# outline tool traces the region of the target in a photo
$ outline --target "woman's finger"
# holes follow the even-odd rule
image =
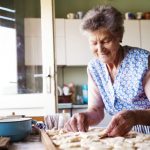
[[[109,135],[118,124],[117,122],[117,118],[115,117],[113,117],[111,121],[108,125],[106,131],[107,134]]]
[[[108,127],[107,131],[109,136],[122,136],[129,132],[132,128],[134,124],[135,120],[134,122],[134,113],[131,111],[121,111],[123,112],[119,112],[117,115],[116,114],[113,118]]]
[[[70,121],[71,128],[72,128],[74,132],[78,132],[79,131],[77,127],[77,119],[74,117],[72,117]]]
[[[68,131],[73,131],[73,130],[70,124],[70,120],[65,124],[64,129]]]
[[[86,118],[84,114],[80,113],[78,117],[76,118],[77,120],[77,127],[79,131],[84,132],[86,131],[85,125],[86,126],[85,122],[87,122],[85,120]]]

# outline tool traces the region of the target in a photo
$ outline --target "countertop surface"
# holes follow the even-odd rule
[[[71,108],[78,109],[86,108],[89,106],[86,104],[79,104],[65,103],[59,103],[58,105],[58,109],[73,109]]]

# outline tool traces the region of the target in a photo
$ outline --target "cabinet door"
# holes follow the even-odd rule
[[[25,64],[28,65],[40,65],[42,64],[41,55],[41,19],[39,18],[25,18],[25,24],[24,22],[25,28],[25,50],[26,48],[25,55]],[[65,38],[64,23],[64,19],[55,19],[55,43],[56,57],[56,61],[57,65],[66,65],[66,60],[65,55],[66,57],[65,46]],[[34,56],[34,60],[33,58]]]
[[[123,38],[122,45],[126,45],[138,47],[141,47],[140,42],[140,25],[139,20],[125,20],[124,23],[125,30]]]
[[[25,40],[25,65],[30,66],[38,65],[42,65],[42,59],[41,55],[42,57],[41,44],[41,19],[39,18],[25,18],[24,20],[24,24]]]
[[[25,37],[25,51],[26,49],[25,54],[25,65],[29,66],[33,66],[35,65],[39,66],[42,65],[42,59],[41,55],[42,57],[41,44],[41,37],[35,36],[30,36],[28,37],[29,36]]]
[[[66,19],[65,22],[66,40],[66,61],[67,65],[74,66],[83,65],[87,65],[89,60],[92,58],[92,55],[89,47],[88,40],[80,31],[80,28],[81,20],[77,19]]]
[[[142,48],[150,51],[150,20],[141,20],[141,46]]]
[[[65,43],[65,26],[64,19],[55,19],[55,43],[56,57],[56,61],[57,65],[66,65],[66,58]]]

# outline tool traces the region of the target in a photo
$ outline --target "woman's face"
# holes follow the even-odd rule
[[[116,37],[115,37],[107,30],[103,28],[103,29],[98,30],[93,32],[88,32],[88,36],[90,47],[90,48],[95,56],[101,60],[102,62],[107,64],[112,63],[114,62],[117,56],[118,50],[120,46],[120,41],[119,43],[120,39]]]

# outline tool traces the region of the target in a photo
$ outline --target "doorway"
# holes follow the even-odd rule
[[[52,113],[56,113],[56,93],[55,66],[55,59],[53,36],[54,0],[9,0],[1,2],[0,6],[0,39],[2,43],[0,59],[0,66],[1,70],[0,81],[2,83],[0,86],[0,104],[1,102],[0,111],[0,115],[11,115],[12,111],[19,115],[36,116],[41,116]]]

